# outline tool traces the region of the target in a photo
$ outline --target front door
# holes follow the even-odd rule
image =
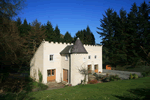
[[[47,70],[47,82],[50,82],[55,81],[56,77],[56,69],[50,69],[52,70]]]
[[[91,65],[88,65],[88,73],[91,73]]]
[[[69,82],[68,81],[68,70],[64,69],[63,70],[63,81]]]
[[[95,73],[98,73],[98,65],[94,65]]]

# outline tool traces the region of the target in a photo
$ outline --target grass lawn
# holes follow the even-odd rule
[[[143,78],[128,80],[123,80],[115,81],[111,82],[94,84],[80,85],[72,87],[68,87],[55,90],[48,90],[33,92],[29,93],[27,98],[24,99],[27,100],[64,100],[146,100],[150,99],[149,92],[150,94],[150,77],[143,77]]]

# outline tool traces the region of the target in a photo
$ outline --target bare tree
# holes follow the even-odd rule
[[[78,72],[79,70],[80,74],[84,75],[84,80],[83,81],[85,86],[85,84],[87,79],[88,71],[87,66],[86,68],[85,63],[83,63],[80,67],[79,69],[78,67]],[[81,81],[82,81],[82,80],[81,79]],[[82,85],[82,82],[81,83]]]

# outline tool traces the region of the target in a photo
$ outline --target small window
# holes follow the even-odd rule
[[[88,59],[92,58],[90,57],[92,56],[88,56]]]
[[[96,54],[95,56],[95,60],[97,58]]]
[[[52,70],[52,75],[54,75],[54,70]]]
[[[68,60],[68,56],[66,54],[65,59],[66,60]]]
[[[47,72],[49,77],[50,75],[51,77],[51,70],[49,70]]]
[[[50,61],[53,61],[53,55],[50,55]]]

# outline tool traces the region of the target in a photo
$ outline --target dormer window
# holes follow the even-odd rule
[[[68,55],[66,55],[65,58],[65,60],[68,60]]]
[[[91,56],[88,56],[88,59],[91,59]]]
[[[50,61],[53,61],[53,55],[50,55]]]
[[[95,60],[97,58],[96,54],[95,56]]]

